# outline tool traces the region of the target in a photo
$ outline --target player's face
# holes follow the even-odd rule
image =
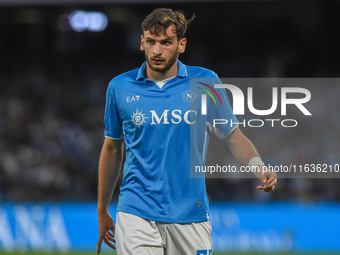
[[[141,45],[140,50],[144,51],[146,60],[148,65],[153,71],[162,73],[166,72],[173,67],[177,60],[179,53],[183,53],[185,51],[186,41],[185,37],[178,41],[178,39],[174,29],[174,25],[172,25],[167,28],[166,32],[158,35],[149,33],[151,31],[144,31],[144,35],[141,36]]]

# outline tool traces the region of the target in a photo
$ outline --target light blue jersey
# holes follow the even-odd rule
[[[186,66],[178,61],[178,75],[166,82],[162,88],[153,82],[145,78],[146,62],[139,68],[115,77],[109,84],[106,100],[105,123],[105,136],[112,139],[124,139],[126,148],[126,160],[124,166],[124,175],[121,187],[117,210],[133,214],[149,220],[171,223],[186,223],[206,221],[208,217],[208,201],[204,178],[191,178],[190,173],[190,164],[204,165],[205,157],[209,135],[207,131],[209,126],[221,139],[226,136],[234,129],[228,125],[221,125],[216,129],[212,128],[210,124],[212,118],[237,120],[234,116],[225,90],[216,88],[218,105],[208,95],[208,115],[202,115],[200,106],[201,93],[205,94],[209,87],[215,85],[204,82],[190,87],[191,78],[211,78],[216,83],[220,83],[216,74],[210,70],[198,67]]]

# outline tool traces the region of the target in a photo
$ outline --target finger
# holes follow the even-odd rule
[[[112,237],[115,237],[115,235],[109,231],[108,230],[107,235],[108,235]]]
[[[275,186],[276,185],[270,186],[272,187],[267,187],[264,185],[262,186],[257,186],[257,190],[264,190],[265,192],[269,192],[273,190],[274,190]]]
[[[267,182],[265,186],[267,187],[265,188],[269,188],[275,185],[276,183],[276,178],[275,177],[271,177]]]
[[[273,190],[274,190],[275,186],[275,185],[269,188],[264,189],[265,192],[269,192]]]
[[[263,182],[264,185],[261,185],[257,186],[257,188],[258,190],[266,188],[266,184],[267,180],[265,177],[260,177],[262,178],[259,178],[261,182]]]
[[[272,187],[264,189],[265,192],[269,192],[273,190],[274,190],[275,186],[272,186]]]
[[[272,174],[269,179],[268,182],[273,182],[277,181],[277,177],[276,174]]]
[[[104,238],[104,241],[110,248],[115,249],[116,248],[114,244],[113,244],[106,238]]]
[[[99,254],[101,249],[101,246],[103,239],[100,235],[97,242],[97,254]]]
[[[268,188],[271,187],[277,183],[277,177],[275,173],[271,173],[267,178],[267,182],[266,180],[264,187],[265,186],[264,188]]]
[[[106,236],[107,239],[115,243],[116,243],[114,235],[113,236],[110,232],[110,235],[109,232]]]
[[[107,237],[107,239],[111,242],[116,243],[116,240],[115,239],[111,237]]]

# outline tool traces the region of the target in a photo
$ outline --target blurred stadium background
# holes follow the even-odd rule
[[[187,65],[204,66],[217,72],[220,77],[338,77],[340,73],[339,33],[340,29],[340,1],[185,1],[45,0],[0,0],[0,207],[0,253],[24,252],[95,252],[97,238],[96,197],[98,159],[103,139],[103,120],[106,86],[115,75],[140,66],[145,57],[139,50],[141,20],[154,8],[162,6],[182,10],[190,17],[194,12],[197,16],[188,33],[188,49],[180,58]],[[257,180],[220,178],[206,180],[211,206],[214,246],[216,252],[286,254],[301,252],[320,254],[333,252],[340,254],[340,179],[281,179],[275,191],[268,194],[256,191]],[[312,163],[316,161],[331,164],[339,163],[340,143],[339,85],[328,88],[320,86],[317,91],[323,100],[313,107],[323,118],[309,124],[311,128],[295,129],[291,132],[255,129],[244,129],[248,136],[254,141],[266,162]],[[118,192],[116,191],[111,209],[114,215]],[[207,159],[213,161],[216,154],[215,150]],[[211,139],[216,147],[221,146],[216,139]]]

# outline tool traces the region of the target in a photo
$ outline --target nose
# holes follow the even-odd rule
[[[153,48],[153,54],[156,55],[161,55],[161,47],[159,43],[155,43],[155,44]]]

